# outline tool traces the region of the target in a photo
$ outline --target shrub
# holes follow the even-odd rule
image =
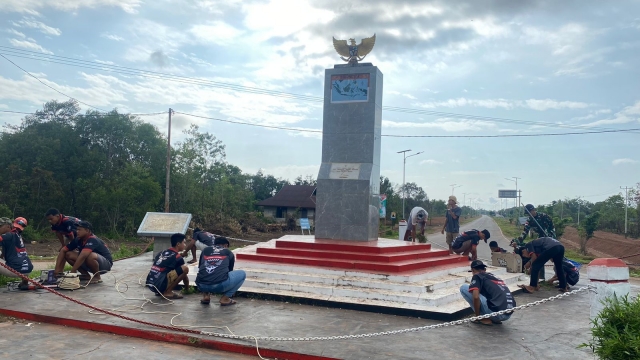
[[[589,347],[600,359],[609,360],[617,360],[640,359],[640,297],[636,297],[631,299],[626,295],[620,298],[615,297],[605,300],[605,307],[602,311],[592,322],[592,327],[591,332],[593,337],[592,341],[581,345],[581,347]]]

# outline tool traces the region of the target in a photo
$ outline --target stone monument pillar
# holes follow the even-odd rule
[[[335,65],[333,69],[325,69],[322,153],[322,161],[317,180],[315,225],[315,239],[323,239],[359,241],[372,241],[378,238],[380,200],[379,199],[380,153],[383,76],[378,68],[369,63],[358,63],[346,65]]]

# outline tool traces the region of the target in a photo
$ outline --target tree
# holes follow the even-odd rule
[[[303,179],[302,175],[299,175],[294,181],[294,185],[296,185],[317,186],[317,180],[311,175],[306,175]]]
[[[580,250],[583,255],[586,255],[587,251],[587,242],[593,237],[598,225],[600,217],[601,216],[599,212],[594,212],[586,217],[581,224],[579,229],[579,233],[582,239],[581,243]]]

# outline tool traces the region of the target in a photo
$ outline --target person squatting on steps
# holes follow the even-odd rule
[[[477,259],[477,246],[482,239],[486,243],[490,236],[490,232],[486,229],[480,231],[473,229],[464,232],[459,235],[455,239],[452,244],[452,249],[454,253],[459,254],[467,257],[470,252],[472,256],[470,260],[472,261]]]
[[[0,243],[2,247],[2,258],[0,258],[0,262],[5,265],[22,274],[26,275],[32,272],[33,266],[28,256],[22,236],[22,232],[27,225],[27,219],[18,216],[13,222],[7,218],[0,218]],[[18,276],[4,267],[0,265],[0,274],[12,278],[18,278]],[[22,280],[19,289],[28,291],[29,287],[28,281]]]
[[[206,247],[201,253],[199,263],[199,269],[196,280],[197,287],[203,294],[202,304],[210,304],[210,293],[219,293],[223,294],[220,300],[220,306],[226,306],[233,305],[237,302],[231,298],[244,282],[247,274],[242,270],[234,270],[235,258],[233,252],[229,250],[229,241],[224,237],[217,237],[214,241],[214,245],[210,247]]]
[[[158,296],[161,295],[168,299],[183,299],[182,294],[172,292],[181,281],[188,290],[189,284],[188,274],[189,270],[180,254],[185,248],[185,235],[178,233],[171,235],[171,248],[165,250],[159,253],[155,256],[153,264],[148,274],[145,285]]]
[[[509,289],[503,281],[490,273],[486,272],[486,265],[480,260],[474,260],[471,264],[471,270],[473,274],[470,284],[463,284],[460,288],[460,292],[463,297],[470,305],[476,316],[484,315],[516,307],[516,303]],[[500,324],[511,317],[512,312],[485,319],[473,321],[473,323],[484,325]]]

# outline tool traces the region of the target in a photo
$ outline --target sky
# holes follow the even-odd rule
[[[332,47],[332,38],[358,40],[377,34],[375,47],[364,61],[373,63],[384,75],[383,106],[402,109],[383,111],[383,135],[457,136],[418,138],[382,137],[381,174],[397,184],[403,183],[403,156],[396,152],[411,149],[406,164],[406,182],[416,182],[433,199],[444,199],[454,191],[459,200],[492,210],[506,204],[498,198],[498,189],[516,189],[513,177],[517,177],[523,203],[545,204],[553,200],[581,196],[590,202],[600,201],[640,182],[640,130],[563,136],[503,137],[517,135],[640,129],[640,1],[448,1],[224,0],[1,0],[0,11],[0,53],[35,77],[0,57],[0,111],[32,112],[50,100],[68,100],[59,91],[80,101],[83,111],[94,108],[144,114],[164,112],[140,117],[166,133],[168,108],[174,109],[172,143],[183,140],[182,130],[195,123],[224,142],[228,161],[248,173],[262,172],[292,180],[299,175],[317,175],[321,158],[321,133],[241,125],[207,118],[302,130],[321,130],[324,70],[342,62]],[[23,115],[0,112],[0,123],[17,124]],[[502,135],[496,138],[476,138],[480,135]],[[284,92],[296,96],[273,96]]]

